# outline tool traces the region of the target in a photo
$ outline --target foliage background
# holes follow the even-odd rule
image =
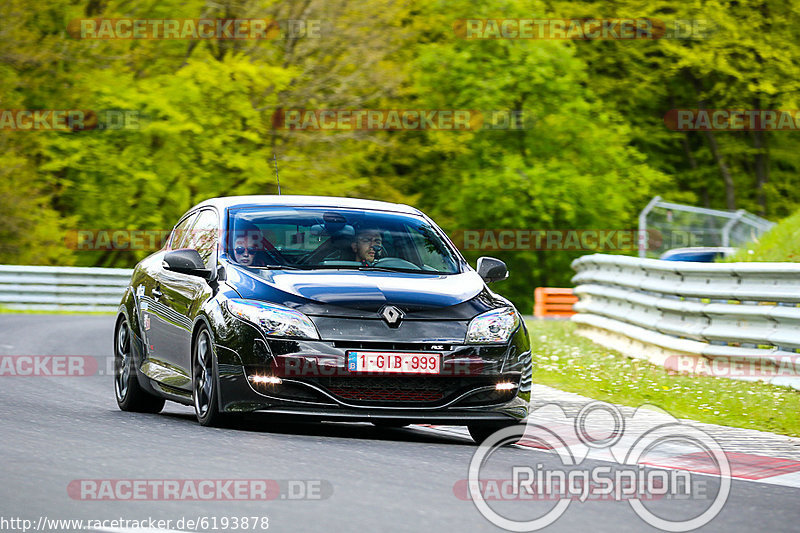
[[[798,209],[800,153],[797,132],[679,133],[666,129],[662,116],[672,108],[798,109],[798,7],[786,0],[525,1],[255,0],[32,0],[0,3],[0,109],[133,109],[145,116],[139,129],[65,132],[0,131],[0,263],[88,265],[130,267],[147,251],[84,252],[67,249],[63,238],[70,229],[166,229],[194,203],[217,195],[276,193],[270,158],[278,154],[283,193],[351,196],[410,203],[426,211],[451,234],[460,229],[634,229],[638,212],[655,193],[671,200],[727,209],[744,208],[775,220]],[[272,115],[279,108],[475,109],[523,112],[525,130],[366,132],[293,132],[273,129]],[[590,18],[702,19],[714,29],[705,39],[614,41],[463,40],[454,35],[453,22],[460,18]],[[76,40],[66,33],[68,21],[86,17],[307,19],[323,21],[321,38],[284,38],[267,41],[190,41]],[[530,313],[533,287],[568,285],[575,252],[555,251],[490,252],[508,263],[513,276],[495,288]]]

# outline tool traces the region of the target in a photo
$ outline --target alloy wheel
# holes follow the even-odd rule
[[[128,393],[131,367],[131,352],[130,331],[126,320],[122,320],[118,329],[115,344],[115,391],[118,401],[123,401],[126,397]]]
[[[211,405],[214,382],[213,371],[213,364],[211,344],[207,331],[202,331],[198,336],[194,361],[194,403],[196,412],[199,418],[205,417]]]

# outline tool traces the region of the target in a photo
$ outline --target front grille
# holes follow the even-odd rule
[[[418,404],[432,406],[443,404],[468,391],[479,387],[493,385],[497,379],[489,377],[455,378],[436,376],[358,376],[354,377],[317,377],[303,379],[322,388],[334,396],[348,403],[376,405],[403,405]]]
[[[412,402],[416,401],[425,402],[434,402],[442,399],[445,394],[441,391],[409,390],[396,391],[398,390],[388,391],[381,388],[370,388],[352,389],[337,387],[332,387],[328,390],[337,396],[351,400],[360,400],[362,401],[369,400],[405,402]]]
[[[512,372],[500,375],[449,376],[437,375],[369,375],[300,376],[287,378],[279,385],[250,382],[251,387],[258,392],[273,397],[331,405],[333,400],[310,386],[318,388],[342,402],[358,406],[434,407],[446,404],[471,391],[486,387],[491,389],[466,396],[455,405],[466,406],[494,405],[512,400],[517,393],[516,389],[508,391],[491,390],[499,381],[512,381],[519,383],[520,373]],[[247,376],[269,374],[268,369],[257,366],[246,366]]]

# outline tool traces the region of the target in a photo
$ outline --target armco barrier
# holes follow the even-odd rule
[[[575,293],[579,298],[572,320],[579,324],[578,332],[597,342],[633,357],[645,358],[673,369],[713,369],[710,374],[742,379],[763,380],[800,389],[800,263],[687,263],[593,253],[573,261]]]
[[[128,284],[132,273],[132,269],[68,267],[0,265],[0,306],[8,309],[31,310],[115,311],[118,307],[125,288]]]
[[[575,314],[572,305],[578,301],[571,288],[537,287],[534,292],[535,301],[534,306],[534,316],[537,318],[567,318]]]

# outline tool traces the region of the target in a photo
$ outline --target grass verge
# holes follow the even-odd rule
[[[729,262],[800,262],[800,210],[780,222],[757,242],[750,243],[741,249],[734,255],[724,261]]]
[[[753,429],[800,437],[800,391],[759,382],[747,382],[729,379],[675,374],[649,362],[626,357],[618,352],[603,347],[575,333],[575,324],[568,321],[527,321],[531,337],[534,368],[533,382],[597,399],[634,407],[647,403],[661,407],[675,417],[728,426]]]

